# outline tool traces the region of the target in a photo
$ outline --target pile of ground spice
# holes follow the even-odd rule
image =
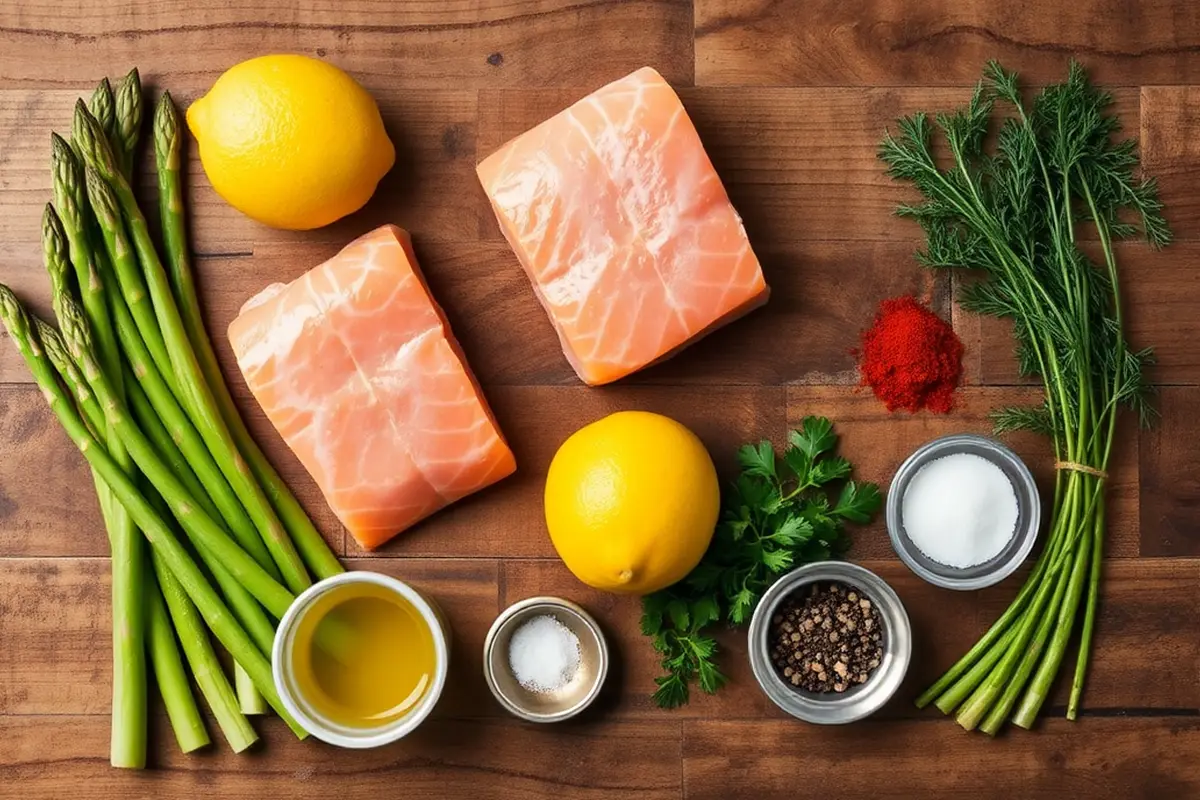
[[[858,589],[834,583],[812,585],[809,589],[798,591],[783,601],[772,618],[768,638],[771,659],[778,673],[794,687],[818,693],[843,692],[853,686],[865,683],[883,659],[883,624],[878,608]]]
[[[950,325],[909,295],[886,300],[881,303],[872,327],[863,332],[859,357],[863,384],[869,386],[890,411],[901,409],[913,412],[926,408],[937,413],[949,412],[953,405],[953,396],[961,378],[963,346]]]

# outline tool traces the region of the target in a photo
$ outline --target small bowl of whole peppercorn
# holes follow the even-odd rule
[[[882,707],[902,684],[911,656],[911,626],[903,605],[889,585],[871,571],[852,563],[831,561],[805,565],[783,576],[765,593],[756,610],[749,629],[749,648],[752,671],[767,696],[784,711],[802,720],[822,724],[843,724],[865,718]]]

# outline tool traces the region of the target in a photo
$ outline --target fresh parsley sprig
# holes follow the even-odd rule
[[[789,445],[779,458],[769,441],[745,445],[737,452],[741,473],[723,496],[722,515],[710,547],[698,566],[679,584],[643,598],[642,634],[651,637],[666,674],[656,679],[655,703],[668,709],[687,703],[693,681],[706,693],[715,693],[727,680],[716,664],[717,642],[706,631],[720,621],[736,627],[747,623],[766,588],[783,572],[802,563],[824,560],[845,552],[850,543],[844,528],[845,522],[866,523],[883,503],[877,485],[848,480],[853,468],[847,460],[834,454],[838,439],[828,418],[808,417],[789,437]],[[840,490],[834,495],[831,489],[840,482]]]

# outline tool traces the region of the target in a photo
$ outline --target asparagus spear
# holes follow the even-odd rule
[[[234,691],[223,671],[198,611],[162,558],[155,553],[153,563],[169,611],[196,681],[228,743],[235,752],[241,752],[257,741],[258,736],[249,722],[240,712]]]
[[[112,189],[129,229],[159,324],[159,329],[174,368],[181,400],[257,527],[289,588],[298,593],[311,584],[304,564],[266,497],[250,472],[221,416],[214,397],[205,380],[190,345],[161,263],[153,245],[145,218],[128,183],[118,169],[114,156],[99,126],[84,104],[77,103],[75,117],[75,135],[84,159]],[[142,336],[149,339],[153,334],[143,329]]]
[[[211,741],[194,697],[160,588],[160,584],[148,579],[145,589],[147,606],[148,634],[151,642],[150,653],[157,681],[177,742],[185,754],[209,745]]]
[[[131,179],[143,117],[143,96],[139,73],[136,66],[118,82],[115,94],[115,122],[108,139],[113,145],[122,173],[127,180]]]
[[[100,82],[90,98],[89,107],[91,112],[107,136],[111,137],[116,129],[116,102],[112,86],[106,76]]]
[[[91,433],[63,388],[32,329],[30,319],[12,291],[0,283],[0,321],[8,331],[11,339],[28,366],[51,409],[68,435],[92,468],[98,472],[179,581],[218,639],[249,672],[259,690],[301,739],[307,735],[282,705],[274,688],[269,663],[237,622],[166,523],[145,498],[132,480],[113,459],[107,449]],[[90,352],[80,368],[86,379],[98,370]],[[185,508],[172,508],[177,515],[189,511]],[[119,415],[121,409],[108,412],[110,416]],[[253,564],[253,560],[241,552],[241,557]],[[226,539],[229,546],[236,550],[236,546]]]
[[[182,148],[178,112],[169,93],[164,93],[157,106],[154,122],[154,136],[166,269],[186,333],[203,375],[216,400],[221,415],[242,454],[282,520],[310,571],[320,580],[342,572],[343,568],[304,510],[253,439],[237,409],[226,383],[204,324],[188,253],[182,179]]]
[[[141,540],[126,510],[110,498],[108,487],[99,483],[97,489],[110,540],[112,578],[113,656],[112,725],[110,744],[110,762],[114,767],[143,768],[146,760],[147,694],[145,632],[145,604],[140,594],[146,571],[145,553]],[[74,266],[89,315],[94,318],[100,356],[107,369],[118,375],[121,368],[120,355],[104,304],[103,294],[87,238],[82,232],[84,222],[78,184],[71,184],[77,162],[65,142],[56,136],[53,141],[55,156],[55,192],[77,226],[66,233],[52,207],[47,206],[43,220],[43,249],[48,267],[52,258],[51,282],[64,291],[68,283],[66,268],[68,253]],[[133,471],[132,461],[111,430],[104,428],[96,432],[103,433],[118,465],[128,473]]]

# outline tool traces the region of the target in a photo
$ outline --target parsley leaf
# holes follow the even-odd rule
[[[815,461],[819,456],[831,450],[836,446],[837,438],[833,431],[832,423],[826,418],[810,416],[803,420],[801,430],[793,431],[789,434],[789,441],[792,446],[802,451],[811,461]]]
[[[852,481],[848,481],[844,486],[832,514],[861,524],[869,521],[871,516],[879,509],[882,503],[882,496],[877,486],[871,483],[859,485]]]
[[[738,450],[738,460],[743,470],[743,474],[747,476],[774,479],[776,475],[775,456],[774,449],[770,442],[764,440],[757,445],[746,445]]]
[[[780,574],[795,565],[823,560],[844,552],[851,542],[844,528],[845,522],[866,523],[883,502],[877,485],[848,480],[853,468],[847,460],[834,454],[838,441],[830,420],[810,416],[788,438],[789,445],[778,459],[770,441],[744,445],[736,453],[741,473],[723,494],[721,519],[702,561],[682,582],[643,598],[642,633],[651,638],[665,674],[655,679],[654,703],[671,709],[688,702],[693,681],[706,693],[716,692],[728,680],[716,665],[718,643],[703,631],[723,620],[734,627],[747,623],[764,591]],[[836,491],[836,502],[831,502],[829,493]]]

